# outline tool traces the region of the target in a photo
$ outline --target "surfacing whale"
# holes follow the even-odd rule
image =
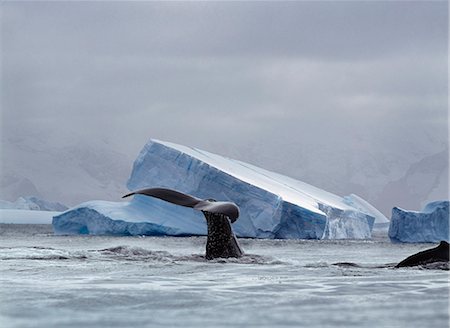
[[[396,265],[396,268],[405,267],[409,267],[428,264],[438,262],[449,262],[449,243],[445,241],[441,241],[437,247],[423,251],[419,252],[408,257]]]
[[[206,218],[208,231],[206,249],[206,259],[224,258],[228,258],[232,257],[237,258],[241,257],[243,253],[233,232],[231,224],[235,222],[239,216],[239,209],[237,205],[231,202],[217,201],[213,199],[209,199],[203,200],[174,190],[163,188],[149,188],[131,192],[123,196],[123,198],[138,194],[157,198],[174,204],[192,208],[201,211]]]

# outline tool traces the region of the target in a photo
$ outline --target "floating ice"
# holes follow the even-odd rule
[[[374,217],[375,219],[374,225],[374,229],[380,230],[387,231],[389,227],[389,220],[379,211],[373,206],[369,203],[360,197],[352,193],[351,195],[343,197],[343,201],[347,204],[357,209]]]
[[[240,218],[232,225],[237,236],[259,238],[299,238],[303,239],[370,238],[375,217],[367,208],[363,209],[354,206],[340,197],[294,179],[242,162],[193,148],[155,140],[151,140],[144,147],[134,164],[132,173],[127,185],[130,191],[150,187],[163,187],[177,190],[201,198],[213,198],[219,200],[235,202],[240,208]],[[78,206],[55,217],[53,223],[55,233],[73,233],[137,235],[202,235],[206,233],[206,223],[202,214],[189,208],[180,207],[154,198],[137,195],[130,203],[89,202]]]
[[[169,208],[161,201],[150,203],[136,196],[132,202],[120,202],[92,201],[81,204],[53,218],[53,224],[54,232],[58,234],[82,234],[105,235],[151,235],[160,236],[167,235],[174,236],[197,235],[206,235],[207,231],[205,222],[201,215],[195,215],[194,210],[173,205]],[[190,213],[179,213],[180,210],[186,210]]]
[[[22,210],[24,209],[0,209],[0,223],[5,224],[51,224],[54,216],[60,214],[60,212],[50,211]]]
[[[408,211],[395,207],[392,211],[392,216],[389,229],[389,236],[392,241],[415,243],[416,242],[438,242],[442,240],[449,241],[449,201],[438,201],[427,204],[422,211]]]
[[[56,202],[45,201],[33,196],[26,196],[24,197],[19,197],[16,201],[12,202],[7,201],[3,200],[0,200],[0,209],[14,209],[27,210],[50,211],[54,211],[61,212],[69,209],[64,205],[60,203]]]

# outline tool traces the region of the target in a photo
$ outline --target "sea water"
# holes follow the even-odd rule
[[[0,327],[150,327],[154,326],[177,327],[285,327],[449,327],[449,274],[448,267],[409,268],[395,269],[394,264],[415,252],[434,246],[431,244],[394,244],[384,237],[367,240],[307,240],[268,240],[238,239],[246,254],[243,258],[207,261],[204,256],[206,238],[79,236],[54,236],[50,225],[11,225],[1,224],[0,232]]]

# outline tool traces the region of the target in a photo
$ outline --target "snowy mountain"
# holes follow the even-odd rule
[[[405,173],[399,179],[387,183],[378,197],[377,202],[381,204],[388,204],[390,199],[395,199],[399,207],[418,210],[431,201],[448,199],[449,178],[448,173],[448,162],[449,154],[447,150],[435,154],[428,156],[412,164]],[[386,212],[392,209],[384,205],[381,209]],[[421,206],[418,208],[418,203]]]
[[[27,210],[48,211],[53,211],[60,212],[64,211],[68,209],[68,207],[60,203],[43,200],[33,196],[26,196],[24,197],[19,197],[16,201],[12,202],[7,201],[3,200],[0,200],[0,209],[16,209]]]
[[[2,140],[1,148],[2,154],[0,176],[0,199],[13,201],[22,196],[31,195],[43,199],[51,199],[66,204],[70,206],[91,199],[118,199],[123,192],[132,162],[127,156],[116,151],[111,146],[104,142],[96,140],[85,142],[77,135],[68,134],[66,138],[54,137],[50,130],[43,133],[17,136],[8,138]]]

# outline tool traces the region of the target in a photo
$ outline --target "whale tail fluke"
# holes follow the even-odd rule
[[[216,214],[222,214],[228,217],[232,223],[236,221],[239,216],[239,209],[237,205],[231,202],[226,202],[210,200],[203,200],[190,195],[166,188],[149,188],[131,192],[123,196],[123,198],[138,194],[153,197],[178,205],[192,208],[204,212],[210,212]]]
[[[139,194],[157,198],[174,204],[192,208],[200,202],[203,201],[202,200],[187,194],[182,193],[174,190],[163,188],[147,188],[149,189],[144,189],[132,192],[121,197],[124,198],[134,195]]]
[[[177,205],[188,207],[201,211],[204,215],[206,219],[208,228],[208,233],[206,249],[206,259],[223,258],[228,258],[232,257],[237,258],[242,256],[243,252],[232,230],[231,223],[235,222],[239,216],[239,209],[237,205],[231,202],[223,202],[210,199],[203,200],[174,190],[163,188],[149,188],[132,192],[123,196],[125,198],[134,195],[144,195],[157,198]]]

